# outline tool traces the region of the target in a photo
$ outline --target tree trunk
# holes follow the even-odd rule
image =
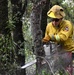
[[[37,57],[42,56],[44,57],[45,55],[45,53],[43,49],[42,38],[41,24],[41,17],[42,9],[46,2],[45,0],[42,0],[40,1],[35,2],[34,7],[31,14],[31,28],[33,39],[34,44],[34,48],[37,59],[37,65],[36,63],[37,72],[40,72],[42,68],[40,67],[42,67],[41,63],[41,59]]]

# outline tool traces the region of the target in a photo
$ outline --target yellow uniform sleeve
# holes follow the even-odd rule
[[[49,30],[47,25],[46,29],[45,36],[42,40],[42,42],[46,42],[50,41],[50,36],[48,35],[49,31],[47,30]]]
[[[73,29],[73,25],[72,27],[71,23],[70,23],[66,25],[61,28],[61,29],[55,36],[56,41],[64,41],[68,39],[68,38],[72,36]]]

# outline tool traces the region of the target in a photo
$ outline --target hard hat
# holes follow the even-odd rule
[[[59,19],[64,17],[65,15],[64,10],[61,6],[57,5],[54,5],[47,13],[48,16],[52,18],[58,18]]]

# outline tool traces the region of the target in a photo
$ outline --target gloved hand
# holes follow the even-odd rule
[[[50,37],[48,35],[46,36],[42,39],[42,42],[48,43],[46,42],[50,41]]]
[[[60,39],[59,35],[55,35],[53,34],[51,35],[52,34],[49,35],[51,40],[54,41],[60,41]]]

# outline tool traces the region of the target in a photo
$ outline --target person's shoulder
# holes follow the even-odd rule
[[[63,24],[68,26],[72,26],[72,22],[69,20],[63,20]]]
[[[63,20],[64,23],[68,24],[72,24],[73,23],[69,20]]]
[[[52,26],[52,22],[51,22],[46,25],[48,26]]]

